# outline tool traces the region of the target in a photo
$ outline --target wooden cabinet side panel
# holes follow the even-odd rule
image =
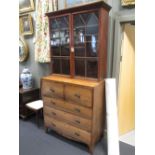
[[[100,42],[99,47],[99,67],[98,65],[99,70],[98,73],[99,79],[105,78],[106,76],[107,60],[107,49],[108,41],[107,43],[108,37],[108,22],[109,18],[108,11],[102,8],[100,10],[100,17],[99,24],[100,28],[99,33],[100,31],[99,38]]]
[[[92,143],[94,144],[100,139],[103,134],[104,127],[105,117],[105,113],[104,98],[104,82],[101,82],[98,86],[94,88],[94,96],[92,97],[94,97],[93,101],[94,99],[93,112],[92,128]]]

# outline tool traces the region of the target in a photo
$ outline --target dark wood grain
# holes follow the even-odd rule
[[[33,113],[31,112],[33,111],[28,110],[25,106],[26,103],[40,99],[40,92],[39,88],[34,88],[25,90],[22,88],[20,88],[19,91],[19,115],[20,117],[25,119],[26,118]]]

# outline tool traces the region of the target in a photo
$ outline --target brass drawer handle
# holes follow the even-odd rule
[[[51,87],[49,90],[54,93],[55,91],[55,89],[54,91]]]
[[[80,134],[76,132],[74,133],[76,136],[80,136]]]
[[[75,111],[80,113],[80,109],[76,108],[74,109]]]
[[[56,113],[54,112],[52,112],[52,115],[56,115]]]
[[[80,124],[80,121],[79,120],[75,120],[76,123]]]
[[[80,98],[80,95],[78,94],[74,94],[75,97]]]
[[[56,127],[56,126],[53,122],[52,124],[51,122],[52,126]]]

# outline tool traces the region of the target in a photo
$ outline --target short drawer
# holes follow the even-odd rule
[[[45,123],[46,128],[47,127],[50,127],[57,132],[69,138],[71,138],[77,140],[81,142],[83,142],[87,144],[90,144],[91,140],[91,134],[88,132],[84,130],[82,130],[80,129],[65,123],[54,119],[45,115],[44,119]]]
[[[62,83],[58,83],[56,82],[43,80],[42,87],[42,94],[43,96],[47,96],[57,98],[63,98],[64,96],[64,92],[63,94],[64,90],[64,87]]]
[[[73,103],[67,102],[63,100],[54,98],[47,97],[43,97],[44,106],[48,106],[64,111],[69,112],[78,116],[84,117],[88,119],[92,119],[92,109],[90,108],[88,108],[81,106],[78,105]]]
[[[44,115],[47,115],[51,117],[61,121],[64,122],[68,123],[69,124],[85,130],[89,132],[91,131],[91,121],[90,119],[86,119],[72,114],[59,110],[52,108],[51,108],[48,106],[44,106]]]
[[[84,87],[81,87],[69,85],[65,85],[65,99],[68,101],[72,101],[76,103],[78,103],[84,106],[88,107],[92,107],[92,99],[93,95],[92,94],[92,90]]]

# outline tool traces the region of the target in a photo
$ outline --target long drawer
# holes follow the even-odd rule
[[[65,88],[65,99],[68,101],[72,101],[76,103],[78,103],[84,106],[88,107],[92,107],[92,99],[93,95],[92,94],[92,90],[87,88],[81,87],[70,85],[66,85]]]
[[[91,122],[93,122],[89,119],[86,119],[72,114],[59,110],[53,109],[55,108],[51,108],[48,106],[44,106],[44,115],[47,115],[58,120],[60,120],[69,124],[85,130],[89,132],[91,132]]]
[[[43,97],[44,105],[44,106],[48,106],[53,107],[57,109],[63,110],[64,111],[69,112],[78,116],[84,117],[88,119],[92,119],[92,110],[91,108],[87,108],[82,106],[79,106],[79,105],[64,101],[64,100],[53,98],[47,97]]]
[[[43,92],[42,94],[43,96],[47,96],[57,98],[64,98],[64,85],[61,83],[59,83],[51,81],[47,81],[45,80],[42,85],[42,92]]]
[[[58,121],[52,118],[47,116],[46,114],[44,118],[44,119],[46,126],[50,127],[54,130],[63,135],[69,138],[77,140],[81,142],[83,142],[87,144],[90,144],[91,138],[91,134],[88,132],[84,130],[82,130],[73,126],[72,126],[60,121]]]

